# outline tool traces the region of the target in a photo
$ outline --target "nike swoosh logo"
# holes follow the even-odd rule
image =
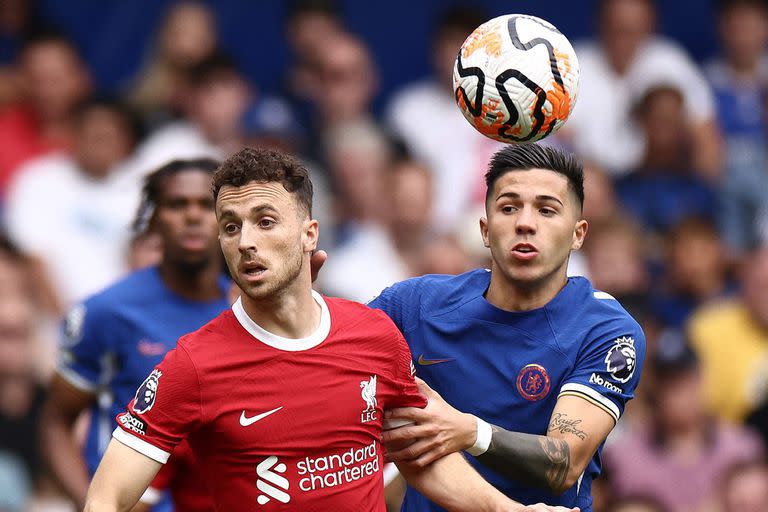
[[[254,423],[259,421],[283,408],[283,405],[274,409],[249,418],[245,414],[245,410],[242,411],[240,419],[240,425],[244,427],[250,426]]]
[[[424,358],[423,354],[418,357],[418,364],[422,366],[426,366],[443,363],[455,360],[451,358],[445,359],[428,359]]]

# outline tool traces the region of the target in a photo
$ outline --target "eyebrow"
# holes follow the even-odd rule
[[[264,204],[253,207],[249,212],[249,216],[254,216],[266,212],[274,213],[277,214],[278,212],[274,207],[268,204]],[[229,209],[223,209],[220,215],[220,218],[237,217],[237,214],[233,210]]]
[[[560,205],[565,206],[561,200],[553,196],[547,195],[538,195],[534,197],[538,201],[551,201],[559,203]],[[514,199],[519,199],[521,198],[520,194],[513,192],[507,192],[500,194],[496,197],[496,201],[497,201],[505,197],[508,197]]]

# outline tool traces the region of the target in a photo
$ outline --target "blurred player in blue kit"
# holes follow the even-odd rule
[[[139,233],[149,230],[158,233],[162,241],[162,259],[159,265],[136,271],[72,309],[65,319],[60,361],[41,420],[44,451],[56,477],[79,508],[83,507],[88,486],[114,430],[114,418],[133,397],[136,389],[182,335],[195,330],[228,308],[227,295],[229,281],[224,275],[211,189],[212,177],[218,163],[209,159],[172,161],[147,177],[135,226]],[[91,419],[83,455],[75,438],[74,427],[77,418],[88,407],[91,411]]]
[[[473,455],[471,462],[487,480],[510,497],[523,503],[544,502],[592,511],[591,482],[600,472],[600,454],[604,441],[620,417],[639,380],[646,344],[641,328],[611,295],[593,289],[587,278],[566,276],[570,252],[581,247],[588,229],[583,217],[583,167],[575,158],[557,150],[533,144],[509,145],[493,155],[487,174],[486,217],[480,220],[481,235],[492,256],[491,270],[479,269],[456,276],[429,275],[394,284],[368,305],[386,311],[406,337],[432,407],[393,409],[387,417],[413,423],[382,434],[385,444],[413,442],[406,448],[388,452],[389,459],[425,465],[449,452],[464,450]],[[410,487],[402,508],[409,512],[442,511]],[[313,262],[316,269],[323,260],[323,254]]]

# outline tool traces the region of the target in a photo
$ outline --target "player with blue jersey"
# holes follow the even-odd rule
[[[95,471],[114,430],[114,418],[134,396],[135,390],[183,334],[196,330],[228,307],[227,295],[229,280],[222,275],[223,265],[217,238],[217,227],[210,190],[212,176],[218,162],[208,159],[171,162],[147,177],[141,206],[136,223],[138,230],[150,229],[160,234],[163,241],[163,256],[159,265],[136,271],[72,309],[65,319],[60,361],[41,423],[44,449],[53,471],[67,493],[82,510],[91,476]],[[81,454],[73,432],[76,419],[89,407],[92,414],[83,454]]]
[[[640,327],[611,295],[593,289],[587,278],[566,276],[569,253],[580,248],[588,227],[583,217],[583,166],[571,156],[554,149],[530,144],[507,146],[494,155],[487,174],[486,215],[480,222],[482,237],[492,256],[491,270],[476,270],[457,276],[422,276],[389,287],[369,305],[384,310],[404,333],[417,364],[417,373],[433,390],[425,388],[434,407],[427,410],[409,408],[390,411],[391,417],[416,423],[384,433],[385,443],[413,441],[410,447],[389,453],[390,459],[424,465],[447,453],[467,449],[475,466],[485,478],[510,497],[524,503],[544,502],[591,511],[591,482],[600,472],[600,452],[605,439],[618,421],[639,380],[646,343]],[[442,510],[409,487],[402,509],[409,512]]]

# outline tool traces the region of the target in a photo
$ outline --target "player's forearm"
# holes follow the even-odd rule
[[[503,511],[508,512],[517,510],[523,506],[511,500],[484,480],[459,453],[452,453],[431,463],[425,467],[417,467],[403,463],[397,464],[399,470],[409,484],[432,501],[449,511],[468,511],[489,512]]]
[[[84,505],[89,483],[89,474],[79,446],[75,441],[74,435],[71,424],[48,411],[44,413],[41,423],[41,442],[44,454],[52,474],[69,498],[74,501],[79,510]]]
[[[509,431],[492,424],[493,432],[489,448],[485,453],[475,458],[482,464],[510,478],[523,483],[546,489],[558,494],[563,492],[573,485],[570,451],[570,447],[566,441],[549,437]]]

